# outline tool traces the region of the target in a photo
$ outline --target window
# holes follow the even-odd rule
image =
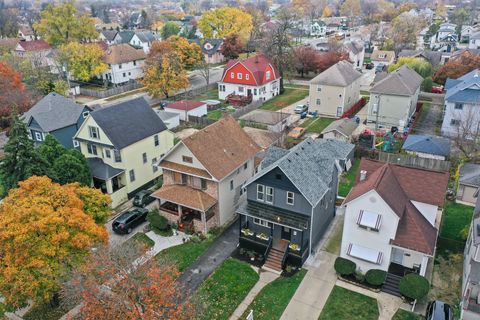
[[[249,80],[249,74],[246,74],[245,78],[247,79],[245,80]]]
[[[244,169],[245,171],[248,167],[248,163],[247,161],[244,165]]]
[[[230,180],[230,190],[233,190],[234,188],[234,181],[232,180]]]
[[[266,187],[266,193],[265,202],[269,203],[273,203],[273,199],[274,191],[272,187]]]
[[[183,185],[184,183],[184,185],[188,183],[188,176],[185,174],[181,174],[181,180]]]
[[[379,53],[378,58],[382,59],[386,58],[386,54],[380,54]]]
[[[119,66],[119,69],[122,69],[122,64],[117,65]]]
[[[276,174],[275,177],[277,180],[281,180],[282,179],[282,175],[280,174]]]
[[[142,154],[142,159],[144,164],[147,163],[148,159],[147,161],[147,154],[145,153]]]
[[[73,145],[75,148],[79,147],[79,142],[77,140],[73,140]]]
[[[201,189],[203,190],[207,189],[207,183],[206,179],[201,179]]]
[[[97,127],[89,126],[89,135],[90,137],[95,139],[99,139],[99,129]]]
[[[133,66],[136,66],[136,61],[133,61]]]
[[[225,85],[219,85],[219,91],[224,92],[226,91]]]
[[[242,79],[243,76],[242,73],[237,73],[237,77],[238,79]]]
[[[83,118],[85,118],[90,114],[88,113],[90,112],[86,111],[82,113]]]
[[[287,192],[287,201],[286,199],[287,204],[292,205],[294,205],[294,193],[292,192]]]
[[[152,168],[154,173],[158,171],[158,166],[156,165],[157,159],[156,157],[152,159]]]
[[[266,227],[271,227],[272,225],[272,223],[262,219],[256,218],[254,218],[253,221],[255,224],[260,225]]]
[[[231,78],[234,79],[235,79],[235,73],[233,72],[231,72]]]
[[[256,94],[257,96],[257,89],[255,87],[253,91],[255,96]]]
[[[378,232],[380,228],[382,220],[382,216],[378,214],[372,212],[361,210],[360,211],[359,215],[357,219],[357,222],[358,226],[367,230],[376,231]]]
[[[128,72],[128,75],[131,76],[131,72]]]
[[[454,109],[457,110],[463,110],[463,104],[461,103],[455,103]]]
[[[182,161],[188,163],[193,163],[193,158],[188,156],[182,156]]]
[[[91,144],[87,144],[87,152],[90,154],[97,155],[97,149],[96,145]]]
[[[154,137],[154,144],[155,146],[159,146],[159,137],[160,136],[156,135]]]
[[[321,100],[320,99],[316,99],[316,105],[320,105],[321,104]]]
[[[130,181],[133,182],[135,181],[135,173],[133,169],[129,171],[129,173]]]
[[[126,77],[126,73],[124,73],[122,74],[124,78]]]
[[[245,92],[244,91],[244,87],[238,87],[238,91],[241,93]]]
[[[122,161],[120,152],[118,151],[120,150],[115,150],[113,151],[114,155],[114,158],[115,162],[120,162]]]
[[[107,158],[111,158],[111,151],[109,149],[105,149],[105,157]]]
[[[269,71],[267,71],[266,74],[266,80],[269,80],[271,76],[271,72]]]
[[[257,185],[257,200],[264,201],[264,186],[262,185]]]
[[[321,92],[321,86],[317,86],[317,92]]]
[[[42,134],[38,132],[35,132],[35,137],[37,141],[41,141],[43,140],[42,138]]]
[[[450,124],[450,125],[455,126],[459,126],[460,124],[460,120],[455,119],[451,119]]]
[[[374,249],[369,248],[350,243],[347,249],[347,255],[366,261],[377,264],[381,264],[383,259],[383,253]]]

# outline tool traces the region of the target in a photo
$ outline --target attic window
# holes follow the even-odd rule
[[[378,58],[382,59],[386,58],[386,54],[380,54],[379,53]]]
[[[188,163],[193,163],[193,158],[188,156],[182,156],[182,161]]]
[[[82,113],[83,118],[85,118],[90,114],[88,113],[90,112],[86,111]]]
[[[357,224],[362,228],[373,231],[379,231],[381,224],[382,219],[381,215],[367,211],[361,210],[357,219]]]
[[[282,175],[280,174],[276,174],[275,177],[277,180],[281,180],[282,179]]]
[[[266,74],[266,80],[269,80],[271,76],[271,72],[269,71],[267,71]]]

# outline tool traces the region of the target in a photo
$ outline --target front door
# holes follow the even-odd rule
[[[251,89],[247,89],[247,96],[251,96],[252,94],[252,90]]]
[[[291,239],[291,229],[287,227],[282,226],[282,230],[281,237],[282,239],[290,241]]]
[[[397,264],[402,265],[403,264],[403,260],[404,254],[403,250],[398,249],[396,248],[392,248],[392,255],[391,262],[393,262]]]

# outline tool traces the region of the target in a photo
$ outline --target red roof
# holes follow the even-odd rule
[[[41,39],[40,40],[26,41],[19,41],[19,45],[26,51],[38,51],[47,50],[51,49],[50,45],[45,41]]]
[[[279,73],[277,69],[273,64],[265,55],[261,54],[256,55],[251,57],[243,60],[229,60],[225,68],[223,73],[222,80],[224,79],[227,72],[233,68],[238,64],[241,64],[252,73],[257,85],[259,86],[280,78]],[[267,81],[265,74],[269,69],[273,69],[273,74]]]
[[[444,203],[445,193],[448,185],[449,173],[402,166],[368,159],[361,159],[360,170],[368,171],[365,181],[358,181],[360,175],[357,176],[357,182],[346,198],[345,204],[372,190],[376,191],[398,216],[400,220],[395,238],[390,243],[399,246],[432,255],[436,244],[437,230],[411,202],[416,201],[442,207]]]
[[[166,108],[188,111],[195,109],[201,106],[205,105],[205,103],[203,102],[198,101],[194,100],[182,100],[168,104]]]

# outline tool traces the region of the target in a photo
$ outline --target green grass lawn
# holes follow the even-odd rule
[[[128,245],[130,243],[136,242],[147,247],[148,248],[150,248],[154,246],[155,242],[151,239],[145,234],[141,232],[137,232],[136,234],[131,237],[131,238],[124,242],[125,245]]]
[[[423,319],[423,317],[419,315],[402,309],[398,309],[394,316],[393,316],[392,320],[419,320]]]
[[[259,279],[258,274],[247,264],[231,258],[227,258],[217,269],[200,287],[197,292],[196,296],[204,307],[198,313],[198,319],[203,319],[208,320],[213,319],[217,320],[228,319],[233,313]]]
[[[341,287],[335,286],[332,291],[325,305],[319,318],[319,320],[332,320],[345,319],[368,320],[378,320],[379,314],[377,302],[376,300],[370,297],[345,289]]]
[[[280,277],[267,285],[261,290],[247,309],[241,318],[245,320],[249,313],[253,308],[254,317],[263,320],[275,320],[280,318],[292,297],[306,274],[306,270],[303,269],[291,277]]]
[[[349,192],[355,183],[356,177],[358,173],[359,169],[360,159],[354,159],[352,166],[349,171],[345,174],[344,172],[340,178],[340,180],[338,188],[338,195],[344,197],[346,197]]]
[[[299,126],[306,128],[306,132],[313,133],[320,133],[331,123],[336,120],[333,118],[326,118],[321,117],[317,118],[309,118]]]
[[[206,239],[201,241],[189,241],[183,244],[176,246],[168,248],[160,252],[156,257],[157,260],[163,260],[171,263],[175,265],[179,272],[183,272],[189,266],[200,256],[204,253],[213,242],[216,237],[210,236]]]
[[[331,237],[325,247],[326,251],[333,254],[338,255],[340,254],[341,245],[343,230],[343,223],[344,217],[342,216],[339,218],[341,219],[335,227]]]
[[[470,225],[473,213],[473,207],[453,202],[447,202],[447,203],[444,209],[441,229],[440,232],[440,236],[446,238],[459,241],[465,241],[465,239],[461,237],[461,232],[466,226]]]
[[[309,91],[302,88],[301,90],[300,88],[294,89],[290,88],[286,88],[283,94],[277,96],[264,103],[261,108],[265,110],[276,111],[282,109],[299,101],[305,98],[309,95]]]

